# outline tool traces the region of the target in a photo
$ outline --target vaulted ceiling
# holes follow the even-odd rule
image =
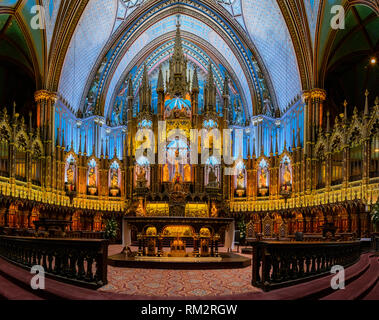
[[[170,39],[165,36],[173,31],[175,17],[180,14],[183,21],[183,41],[189,42],[212,61],[216,61],[214,68],[231,74],[242,96],[248,117],[260,113],[265,99],[269,99],[274,107],[283,113],[296,95],[309,88],[327,86],[338,73],[338,78],[345,78],[343,68],[350,72],[356,68],[356,74],[348,77],[357,77],[362,67],[357,66],[364,61],[363,56],[377,52],[377,17],[379,8],[375,1],[362,0],[358,1],[296,0],[289,2],[282,0],[216,0],[184,0],[180,1],[166,0],[4,0],[0,2],[0,56],[9,63],[15,63],[34,79],[36,89],[44,88],[58,92],[64,101],[74,112],[83,108],[86,96],[101,68],[97,100],[105,115],[112,108],[115,96],[127,72],[137,65]],[[344,4],[347,14],[347,29],[338,33],[330,30],[331,7],[336,4]],[[30,28],[30,22],[34,15],[32,7],[41,4],[45,10],[46,26],[44,30]],[[362,76],[362,88],[372,81],[374,73],[366,68],[367,74]],[[330,88],[331,92],[338,92],[339,96],[332,94],[333,99],[338,100],[342,97],[340,88]],[[352,92],[347,86],[344,90],[343,96]],[[359,97],[361,89],[357,89],[354,95]],[[356,103],[358,98],[348,98]],[[344,62],[355,67],[348,68]],[[152,64],[151,74],[156,66]],[[360,2],[365,8],[357,6]]]
[[[379,73],[379,63],[371,63],[372,57],[379,61],[379,23],[378,14],[372,8],[362,3],[362,5],[348,6],[346,9],[345,28],[334,33],[329,39],[326,45],[325,54],[321,66],[320,80],[327,91],[329,96],[328,104],[333,116],[344,111],[343,103],[346,99],[348,103],[348,113],[352,113],[355,106],[359,109],[363,110],[366,90],[370,91],[369,101],[373,102],[378,93]]]

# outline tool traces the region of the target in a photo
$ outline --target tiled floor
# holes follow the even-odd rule
[[[169,297],[202,296],[210,295],[217,296],[228,295],[251,292],[260,292],[260,289],[251,286],[251,266],[241,269],[203,270],[171,270],[149,269],[125,268],[119,268],[108,266],[108,284],[99,290],[104,291],[134,295],[139,295]],[[109,249],[109,256],[120,252],[122,247],[118,245],[112,245]]]

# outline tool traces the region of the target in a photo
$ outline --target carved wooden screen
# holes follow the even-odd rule
[[[268,237],[272,237],[273,233],[273,221],[268,214],[267,214],[265,218],[263,220],[263,236]]]

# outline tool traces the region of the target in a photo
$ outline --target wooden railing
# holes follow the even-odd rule
[[[261,288],[265,291],[293,285],[302,282],[311,280],[324,275],[330,275],[331,268],[335,265],[339,265],[346,267],[358,261],[360,256],[360,245],[359,241],[340,242],[318,242],[314,243],[310,242],[273,242],[258,241],[252,243],[253,249],[252,272],[252,285]]]
[[[47,276],[66,282],[95,289],[107,284],[107,269],[108,241],[104,240],[90,239],[86,240],[80,239],[67,239],[23,237],[4,236],[0,236],[0,256],[27,269],[35,265],[39,265],[43,267]]]

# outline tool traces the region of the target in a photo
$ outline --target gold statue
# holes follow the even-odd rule
[[[267,186],[267,173],[265,168],[261,168],[261,173],[259,179],[260,188],[266,188]]]
[[[245,187],[244,178],[244,176],[241,170],[239,174],[238,173],[237,182],[237,189],[244,189]]]
[[[184,175],[185,179],[183,179],[187,182],[191,182],[191,168],[189,164],[187,164],[186,166],[185,164],[184,171]]]
[[[67,183],[70,184],[74,184],[74,172],[75,166],[73,162],[70,162],[67,170]]]
[[[211,184],[217,183],[217,177],[215,173],[213,168],[211,168],[209,172],[209,174],[208,183]]]
[[[182,182],[182,177],[179,171],[179,149],[176,149],[175,154],[176,159],[175,160],[175,174],[173,180],[174,184]]]
[[[212,203],[211,213],[211,217],[218,217],[218,211],[216,207],[215,203]]]
[[[112,168],[111,175],[111,187],[113,188],[117,188],[118,186],[118,170],[116,168]]]
[[[90,167],[89,172],[89,186],[94,187],[96,187],[96,178],[95,167]]]
[[[284,183],[284,185],[288,185],[287,186],[291,185],[291,174],[289,168],[289,164],[287,162],[283,165],[285,165],[283,177]]]
[[[146,170],[144,166],[140,167],[139,165],[137,168],[137,186],[141,188],[147,187],[146,186],[147,182],[146,175]]]
[[[169,182],[170,178],[169,177],[169,170],[167,165],[168,164],[164,165],[163,170],[163,182]]]

